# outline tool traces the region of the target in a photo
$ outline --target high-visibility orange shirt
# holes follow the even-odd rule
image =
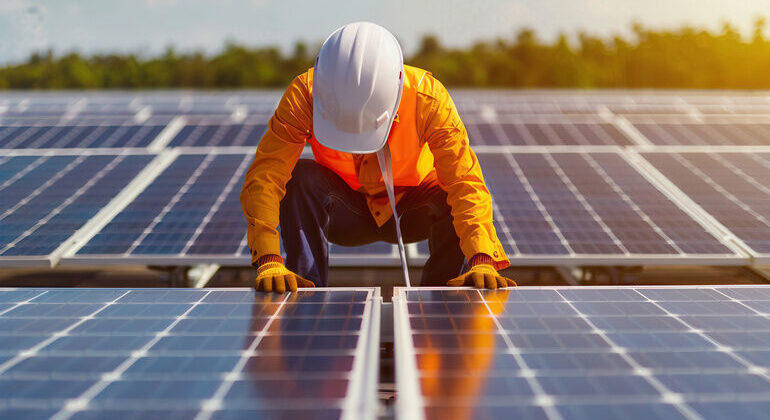
[[[428,72],[417,88],[417,129],[422,141],[427,143],[433,155],[436,174],[439,184],[446,192],[461,249],[468,260],[480,253],[491,256],[498,271],[510,264],[492,223],[493,211],[492,199],[483,179],[482,171],[476,156],[470,148],[467,133],[454,104],[445,87]],[[280,238],[277,231],[280,202],[285,194],[285,187],[308,139],[312,136],[313,120],[312,94],[307,71],[294,79],[285,92],[257,148],[255,158],[246,174],[241,196],[241,204],[248,223],[247,235],[253,263],[263,256],[271,254],[280,254]],[[381,226],[393,216],[387,198],[383,197],[384,183],[373,184],[368,180],[381,179],[376,154],[355,156],[356,172],[362,185],[361,192],[365,194],[368,206],[376,223]]]

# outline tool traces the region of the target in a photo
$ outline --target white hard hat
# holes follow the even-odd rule
[[[346,25],[333,32],[322,45],[315,62],[313,80],[313,129],[316,139],[324,146],[343,152],[362,154],[376,152],[384,146],[394,118],[399,106],[403,84],[403,57],[401,49],[395,37],[381,26],[367,22],[359,22]]]

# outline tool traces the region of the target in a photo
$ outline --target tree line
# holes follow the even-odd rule
[[[550,42],[542,41],[532,29],[522,29],[511,37],[477,42],[470,47],[452,48],[444,46],[436,36],[424,36],[416,53],[406,59],[406,63],[430,70],[443,83],[452,87],[507,88],[679,88],[770,89],[770,40],[764,37],[765,19],[757,19],[752,36],[745,37],[727,23],[719,32],[685,26],[671,30],[656,30],[634,24],[630,36],[599,37],[580,32],[570,40],[565,34]],[[75,52],[56,56],[52,51],[32,54],[27,61],[0,68],[0,89],[78,89],[189,88],[212,89],[235,88],[281,88],[312,65],[314,56],[307,44],[299,42],[288,55],[275,47],[252,48],[229,41],[219,53],[208,56],[200,52],[181,53],[170,47],[158,56],[146,57],[136,54],[99,54],[84,56]]]

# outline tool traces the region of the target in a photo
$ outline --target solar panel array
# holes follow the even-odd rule
[[[399,289],[394,299],[398,400],[398,418],[421,419],[472,418],[587,419],[605,418],[726,419],[765,419],[770,402],[770,286],[669,287],[572,287],[521,288],[501,291],[442,289]]]
[[[673,196],[682,192],[642,169],[633,151],[685,145],[742,145],[759,147],[770,142],[770,127],[765,120],[770,111],[770,97],[762,93],[726,94],[706,92],[540,92],[460,91],[453,94],[494,195],[496,225],[506,249],[516,264],[674,264],[744,264],[762,257],[767,236],[760,220],[748,227],[728,222],[717,224],[702,215],[719,209]],[[88,202],[88,212],[60,197],[33,212],[29,209],[59,189],[47,189],[36,201],[23,183],[7,186],[19,196],[2,195],[0,205],[10,209],[23,200],[33,202],[22,209],[29,220],[17,224],[18,214],[0,215],[0,224],[7,217],[9,226],[0,233],[0,264],[58,263],[101,263],[246,265],[250,260],[238,197],[243,174],[280,96],[280,92],[162,92],[10,93],[0,94],[0,159],[13,177],[23,154],[54,162],[83,159],[89,162],[124,162],[105,172],[99,185],[110,183],[110,193]],[[379,243],[355,248],[330,245],[330,263],[342,265],[399,265],[396,249],[391,244]],[[55,171],[32,165],[23,182],[45,184]],[[421,264],[428,255],[426,243],[409,246],[413,264]],[[75,191],[91,179],[76,169],[61,182],[74,179],[69,191]],[[762,194],[743,197],[744,187],[732,194],[739,200],[757,200],[752,211],[762,215]],[[761,184],[769,168],[754,166],[753,180]],[[725,225],[738,240],[725,239]],[[82,201],[91,200],[84,189]]]
[[[164,289],[0,289],[0,418],[45,418],[68,419],[129,418],[222,419],[229,418],[312,419],[374,419],[375,408],[379,315],[379,289],[310,289],[275,297],[245,289],[174,290]]]

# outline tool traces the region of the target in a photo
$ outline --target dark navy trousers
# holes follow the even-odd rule
[[[286,257],[285,263],[288,269],[313,282],[319,287],[328,286],[328,242],[344,246],[359,246],[378,241],[397,243],[395,226],[393,217],[382,226],[378,227],[366,204],[365,195],[352,189],[334,172],[311,159],[300,159],[295,166],[280,207],[280,233]],[[407,187],[397,206],[405,243],[417,242],[428,238],[430,254],[422,273],[421,286],[443,286],[449,280],[461,274],[465,267],[465,258],[459,246],[459,241],[452,223],[450,208],[446,200],[446,194],[440,187],[436,179],[432,178],[415,187]]]

